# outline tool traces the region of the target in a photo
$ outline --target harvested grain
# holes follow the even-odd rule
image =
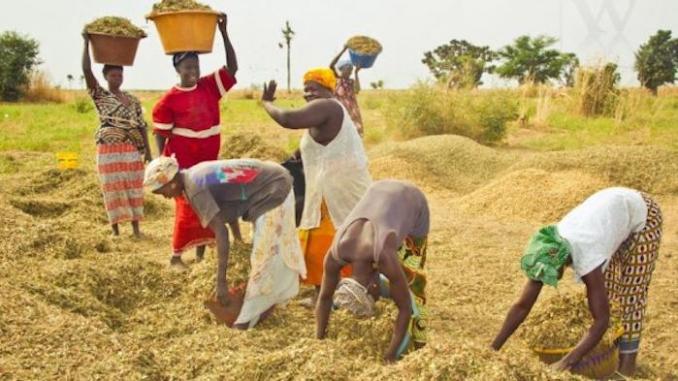
[[[364,55],[369,55],[371,56],[380,54],[382,50],[382,45],[376,40],[372,38],[365,36],[354,36],[349,39],[347,43],[348,48],[357,53]]]
[[[242,133],[235,133],[224,136],[224,141],[221,147],[220,159],[228,159],[251,158],[263,160],[268,160],[276,162],[282,162],[285,158],[289,156],[285,151],[274,144],[265,141],[263,137],[257,134],[251,133],[246,134]]]
[[[99,18],[86,25],[85,30],[89,33],[104,34],[108,35],[124,37],[141,38],[146,37],[146,33],[140,28],[132,24],[130,20],[125,18],[112,16],[105,17]]]
[[[157,14],[162,13],[182,11],[189,10],[212,10],[209,6],[205,5],[194,0],[163,0],[153,5],[153,9],[151,14]]]
[[[531,348],[550,349],[564,349],[574,347],[586,334],[593,322],[585,294],[572,292],[556,294],[539,305],[529,316],[522,326],[521,335]],[[601,342],[608,346],[615,340],[619,323],[618,311],[612,310],[609,326]]]
[[[606,182],[600,179],[580,171],[550,172],[538,169],[527,169],[511,172],[495,180],[491,181],[480,189],[460,198],[460,206],[467,211],[485,214],[506,219],[523,219],[534,222],[547,223],[555,222],[591,194],[606,186]]]

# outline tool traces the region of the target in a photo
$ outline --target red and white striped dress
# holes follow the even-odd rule
[[[196,85],[191,88],[174,87],[165,94],[154,107],[153,113],[154,133],[168,138],[162,155],[168,156],[175,155],[181,169],[186,169],[205,161],[217,160],[220,147],[220,115],[219,102],[223,95],[235,85],[236,79],[223,67],[217,71],[199,79]],[[193,247],[213,242],[215,234],[208,228],[203,228],[187,200],[183,196],[175,199],[175,222],[173,238],[173,252],[178,254]]]

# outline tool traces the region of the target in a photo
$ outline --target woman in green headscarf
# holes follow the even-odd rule
[[[556,287],[566,266],[571,266],[575,273],[575,279],[586,284],[588,303],[594,322],[585,336],[571,352],[553,366],[559,370],[569,370],[597,345],[607,329],[610,317],[610,302],[614,302],[621,307],[621,321],[625,331],[620,342],[619,372],[630,377],[634,372],[647,301],[648,289],[658,253],[662,232],[662,215],[657,203],[644,193],[632,189],[616,187],[604,189],[591,196],[565,216],[558,224],[542,228],[531,239],[521,260],[521,268],[529,279],[520,297],[510,310],[500,331],[492,343],[494,349],[499,350],[507,340],[526,318],[537,299],[544,283]]]

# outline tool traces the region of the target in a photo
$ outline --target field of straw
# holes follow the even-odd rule
[[[157,196],[147,195],[142,239],[132,239],[129,225],[121,226],[121,238],[110,237],[94,167],[93,133],[97,123],[96,114],[68,103],[57,105],[0,105],[0,380],[99,379],[150,380],[575,380],[577,376],[551,373],[528,348],[518,333],[498,354],[488,346],[525,280],[517,262],[531,233],[544,223],[553,222],[595,190],[612,185],[632,186],[655,195],[663,210],[665,221],[662,247],[650,289],[647,323],[639,358],[638,379],[678,380],[678,355],[673,351],[678,337],[678,261],[678,128],[678,95],[671,93],[650,100],[641,95],[634,101],[652,105],[619,122],[614,117],[587,119],[565,110],[572,100],[556,95],[541,99],[520,99],[529,121],[512,123],[503,142],[490,147],[456,135],[428,136],[406,141],[394,139],[385,114],[400,95],[393,93],[366,93],[361,95],[372,175],[376,178],[398,178],[413,181],[427,193],[433,215],[427,264],[429,345],[393,365],[382,365],[380,358],[388,342],[395,309],[388,303],[379,303],[378,317],[360,321],[335,312],[327,341],[314,340],[314,315],[293,300],[252,331],[242,332],[216,325],[202,303],[214,286],[215,252],[210,248],[203,263],[191,263],[189,273],[175,273],[167,267],[174,206]],[[253,156],[279,159],[296,147],[299,134],[274,127],[254,100],[232,98],[223,103],[224,157]],[[234,246],[229,275],[231,280],[245,280],[248,268],[248,246]],[[55,151],[77,151],[81,156],[80,169],[64,172],[56,170]],[[541,298],[581,289],[569,270],[558,289],[546,289]],[[143,94],[147,111],[158,94]],[[282,99],[283,105],[301,105],[300,99]]]

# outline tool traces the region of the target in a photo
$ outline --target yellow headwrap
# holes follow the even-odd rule
[[[304,74],[303,81],[305,83],[309,81],[313,81],[325,87],[334,92],[336,87],[336,78],[333,71],[329,68],[325,67],[319,67],[311,69]]]

